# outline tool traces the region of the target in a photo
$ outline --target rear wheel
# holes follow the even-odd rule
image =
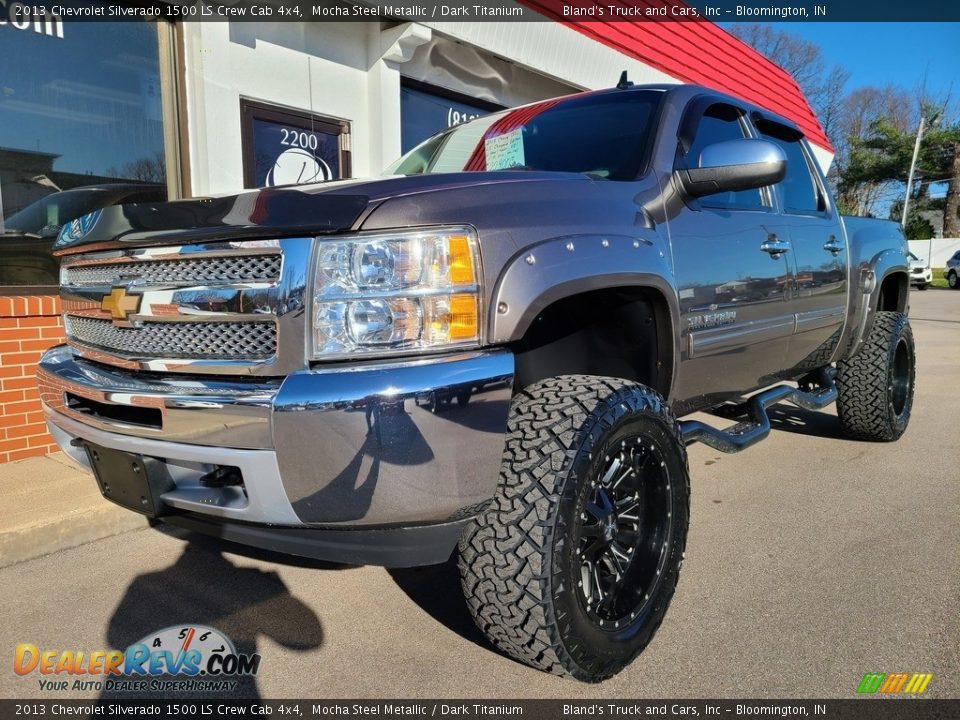
[[[512,407],[498,493],[490,507],[465,530],[460,542],[460,569],[465,598],[478,626],[494,644],[513,657],[542,670],[587,681],[600,681],[618,672],[646,646],[661,623],[678,580],[688,526],[689,481],[685,449],[676,421],[657,392],[646,387],[618,379],[587,376],[565,376],[538,382],[517,395]]]
[[[948,286],[952,289],[960,289],[960,279],[955,271],[951,270],[948,276]]]
[[[903,434],[909,422],[913,401],[915,373],[915,351],[912,330],[906,315],[896,312],[878,311],[870,334],[860,352],[852,358],[838,363],[836,381],[838,392],[837,408],[841,426],[846,434],[856,439],[880,441],[894,441]]]

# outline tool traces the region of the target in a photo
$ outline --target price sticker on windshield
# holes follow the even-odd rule
[[[499,170],[525,166],[522,130],[518,128],[512,131],[490,138],[485,139],[484,144],[487,170]]]

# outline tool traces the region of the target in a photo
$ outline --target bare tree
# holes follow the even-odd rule
[[[108,167],[107,172],[109,176],[132,180],[162,184],[166,182],[166,165],[163,151],[156,151],[151,155],[126,163],[119,169],[115,166]]]
[[[850,74],[837,64],[828,70],[822,51],[818,45],[784,31],[776,29],[767,24],[737,23],[730,28],[732,33],[788,72],[800,87],[817,116],[828,138],[834,143],[845,86]]]
[[[882,122],[901,133],[907,133],[915,124],[918,111],[913,97],[901,88],[890,86],[882,88],[867,86],[852,91],[844,97],[837,111],[835,130],[832,140],[835,148],[835,156],[829,178],[841,209],[845,212],[860,215],[874,215],[883,201],[890,200],[896,189],[897,181],[893,179],[881,179],[865,177],[862,173],[850,174],[854,151],[874,135],[875,123]]]

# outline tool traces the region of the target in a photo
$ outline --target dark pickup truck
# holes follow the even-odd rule
[[[481,630],[506,653],[543,670],[594,682],[618,672],[647,644],[664,616],[678,580],[690,517],[687,445],[698,440],[732,453],[761,440],[770,430],[766,407],[780,401],[818,409],[836,400],[843,432],[860,440],[896,441],[909,423],[914,387],[914,345],[908,320],[909,266],[904,238],[894,223],[841,217],[801,131],[765,110],[698,86],[638,86],[561,98],[491,115],[443,132],[403,156],[384,178],[252,191],[227,197],[109,207],[69,224],[58,239],[67,342],[44,355],[38,377],[50,429],[66,452],[90,466],[106,498],[160,521],[269,549],[343,562],[399,566],[442,562],[458,551],[464,595]],[[677,417],[716,407],[734,423],[729,428]]]

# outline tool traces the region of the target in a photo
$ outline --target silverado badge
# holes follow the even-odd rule
[[[734,323],[737,315],[736,311],[721,311],[690,316],[688,321],[690,330],[697,330],[707,328],[717,327]]]

